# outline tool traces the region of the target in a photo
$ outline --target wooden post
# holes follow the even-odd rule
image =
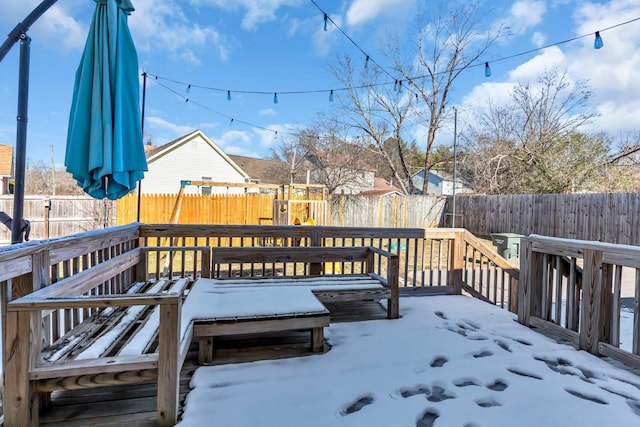
[[[632,352],[637,355],[640,355],[640,271],[636,270],[635,281],[635,293],[634,310],[633,335]]]
[[[462,287],[464,263],[465,249],[464,231],[455,231],[455,238],[449,240],[449,248],[450,260],[449,267],[448,284],[453,287],[453,294],[460,295],[462,294]]]
[[[310,246],[318,247],[322,245],[322,233],[318,229],[314,227],[310,227],[311,232],[310,235]],[[322,263],[309,263],[309,275],[320,275],[322,272]]]
[[[598,356],[598,344],[601,340],[603,324],[602,313],[603,315],[602,302],[602,285],[601,287],[603,273],[602,256],[602,252],[591,249],[585,249],[583,255],[584,255],[583,276],[583,292],[581,310],[581,316],[579,336],[579,348]]]
[[[212,275],[211,250],[209,247],[209,250],[205,250],[201,252],[202,254],[202,258],[201,263],[202,261],[201,272],[201,277],[206,278],[212,278],[213,276]]]
[[[8,426],[31,426],[38,425],[38,416],[39,406],[36,393],[34,393],[29,380],[29,366],[32,359],[29,342],[31,317],[30,312],[23,312],[9,311],[6,317],[7,322],[3,353],[5,385],[3,402],[4,418],[4,424]]]
[[[388,319],[397,319],[399,316],[399,291],[398,287],[399,275],[399,258],[397,254],[394,254],[388,258],[387,275],[387,282],[391,292],[391,297],[388,301]]]
[[[157,426],[171,426],[176,425],[179,405],[179,385],[180,373],[179,364],[181,306],[181,298],[177,297],[173,303],[160,305],[159,339],[158,360]]]
[[[602,267],[601,290],[601,303],[600,307],[601,313],[601,321],[602,323],[600,341],[611,344],[613,328],[613,299],[612,290],[613,286],[614,266],[610,264],[603,264]]]
[[[518,321],[525,326],[530,326],[530,319],[531,315],[539,317],[541,314],[541,300],[542,286],[547,286],[543,281],[543,269],[542,254],[533,251],[532,246],[532,240],[529,238],[521,238],[520,275],[518,289]]]

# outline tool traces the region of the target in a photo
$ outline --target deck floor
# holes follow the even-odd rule
[[[155,426],[157,387],[155,383],[148,383],[105,387],[81,390],[53,392],[50,404],[40,415],[40,425],[73,427],[78,426],[119,426],[125,423],[130,427]],[[258,360],[296,357],[312,354],[309,349],[309,332],[278,333],[226,338],[217,340],[214,358],[214,364],[246,362]],[[325,304],[331,313],[332,323],[381,319],[386,319],[386,311],[375,301]],[[197,346],[193,345],[181,372],[180,393],[180,402],[181,408],[189,391],[189,381],[197,366]],[[329,350],[325,344],[325,351]]]

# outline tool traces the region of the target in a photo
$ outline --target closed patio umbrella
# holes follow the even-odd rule
[[[144,176],[144,171],[148,170],[143,145],[139,99],[138,63],[136,50],[128,28],[128,15],[135,9],[129,0],[94,0],[97,4],[81,61],[76,74],[68,131],[65,161],[66,167],[86,193],[95,198],[118,199],[131,191]]]

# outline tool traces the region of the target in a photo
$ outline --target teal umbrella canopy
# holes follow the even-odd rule
[[[129,0],[94,0],[97,4],[81,61],[76,73],[68,131],[65,161],[66,167],[86,193],[95,198],[119,199],[133,189],[148,169],[143,145],[139,98],[138,63],[136,50],[128,28],[128,15],[135,9]]]

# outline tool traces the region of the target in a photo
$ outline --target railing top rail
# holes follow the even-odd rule
[[[507,261],[501,256],[495,252],[495,250],[480,240],[471,233],[465,230],[464,231],[464,236],[465,242],[482,253],[488,259],[516,279],[519,278],[519,267],[513,265]]]
[[[424,238],[424,229],[418,228],[382,228],[360,227],[314,226],[284,225],[280,226],[266,225],[220,225],[186,224],[140,224],[140,237],[172,237],[176,236],[185,237],[281,237],[306,237],[316,233],[324,238]]]
[[[39,252],[48,251],[52,253],[52,263],[65,259],[64,256],[73,257],[77,253],[85,253],[98,249],[105,248],[105,241],[111,244],[115,244],[125,240],[130,240],[138,237],[138,223],[130,224],[98,230],[89,231],[68,236],[46,240],[40,240],[27,242],[17,245],[8,246],[0,248],[0,262],[4,262],[16,259],[27,255],[31,255]]]
[[[537,235],[531,235],[522,239],[531,241],[533,251],[555,255],[566,256],[577,258],[583,258],[585,250],[599,251],[603,253],[603,262],[605,263],[628,266],[629,267],[640,268],[640,247],[630,245],[616,244],[594,241],[567,239]]]

